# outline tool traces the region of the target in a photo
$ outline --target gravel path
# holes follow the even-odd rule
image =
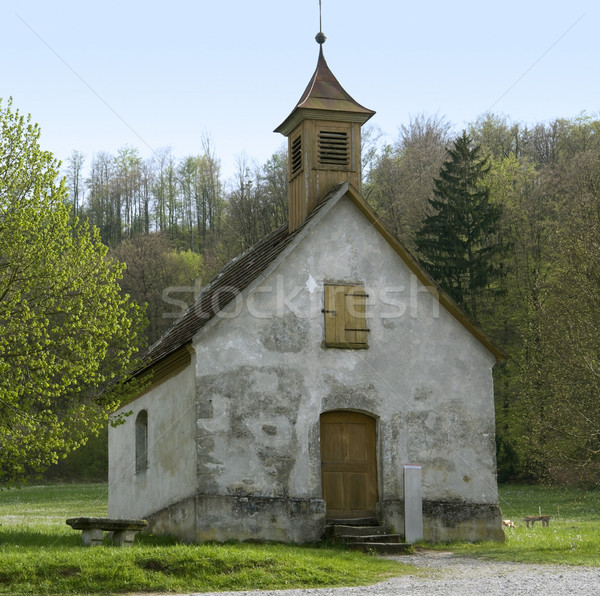
[[[416,554],[400,556],[390,558],[415,565],[426,570],[425,574],[394,578],[375,585],[349,588],[303,589],[268,591],[210,593],[211,596],[367,596],[397,596],[430,595],[459,596],[500,596],[525,594],[551,596],[559,596],[571,594],[590,596],[600,596],[600,568],[553,565],[536,565],[502,562],[494,562],[457,556],[449,552],[423,551]],[[188,596],[208,596],[208,593],[196,593]]]

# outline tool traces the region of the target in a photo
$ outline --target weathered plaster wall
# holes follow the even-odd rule
[[[260,497],[264,499],[321,499],[319,417],[322,412],[339,408],[368,412],[378,420],[378,443],[380,511],[385,520],[401,531],[402,466],[409,462],[423,465],[423,498],[430,503],[472,503],[493,511],[497,498],[495,474],[494,419],[492,376],[493,356],[454,318],[441,307],[349,200],[343,199],[329,209],[281,264],[266,274],[261,283],[206,327],[194,341],[197,358],[196,416],[198,443],[198,495],[210,497],[213,514],[221,495],[223,516],[228,516],[230,498]],[[344,350],[323,348],[323,282],[365,284],[368,295],[367,320],[370,329],[368,350]],[[468,526],[465,520],[455,522],[455,533]],[[484,523],[492,534],[495,518]]]
[[[195,372],[194,357],[192,363],[175,375],[159,384],[131,403],[115,413],[131,411],[124,424],[109,430],[109,517],[143,518],[195,494],[196,484],[195,415],[194,396]],[[148,467],[146,471],[135,474],[135,422],[138,412],[144,409],[148,412]]]

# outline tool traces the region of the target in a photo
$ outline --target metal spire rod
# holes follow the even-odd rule
[[[322,7],[321,0],[319,0],[319,31],[323,32],[322,31]]]
[[[321,45],[325,42],[326,38],[322,31],[322,4],[321,0],[319,0],[319,20],[320,28],[315,38],[317,42]]]

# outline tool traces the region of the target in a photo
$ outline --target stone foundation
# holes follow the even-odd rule
[[[458,500],[423,500],[423,521],[424,539],[429,542],[442,542],[460,540],[471,542],[487,540],[504,542],[505,536],[502,527],[502,518],[500,509],[497,505],[466,502]],[[380,503],[378,510],[379,516],[383,524],[389,527],[396,533],[404,535],[404,500],[387,500]]]
[[[325,531],[326,504],[322,499],[275,498],[244,496],[195,495],[149,516],[149,531],[154,534],[168,534],[186,542],[224,542],[229,540],[248,541],[271,541],[287,543],[307,543],[320,541]],[[486,540],[504,541],[501,512],[497,505],[472,503],[458,500],[425,500],[423,504],[424,539],[429,542],[442,542],[460,540],[473,542]],[[381,522],[395,533],[404,535],[404,500],[386,500],[378,504],[378,516]]]
[[[196,495],[149,516],[149,531],[155,534],[168,534],[187,542],[205,542],[209,541],[224,542],[228,540],[251,541],[272,541],[288,543],[303,543],[319,541],[323,535],[325,527],[325,502],[321,499],[276,498],[244,496]]]
[[[155,513],[145,516],[149,523],[148,530],[151,533],[157,535],[170,535],[184,542],[196,542],[196,515],[195,498],[192,496]]]
[[[460,500],[441,500],[437,501],[423,501],[424,540],[431,542],[442,542],[460,540],[472,542],[489,540],[502,542],[506,539],[502,526],[502,518],[499,506],[494,504],[471,503]]]

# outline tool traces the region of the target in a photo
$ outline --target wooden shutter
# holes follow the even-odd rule
[[[368,347],[367,338],[368,329],[366,325],[366,301],[368,297],[363,286],[352,286],[327,284],[325,288],[325,342],[327,347],[360,349]]]

